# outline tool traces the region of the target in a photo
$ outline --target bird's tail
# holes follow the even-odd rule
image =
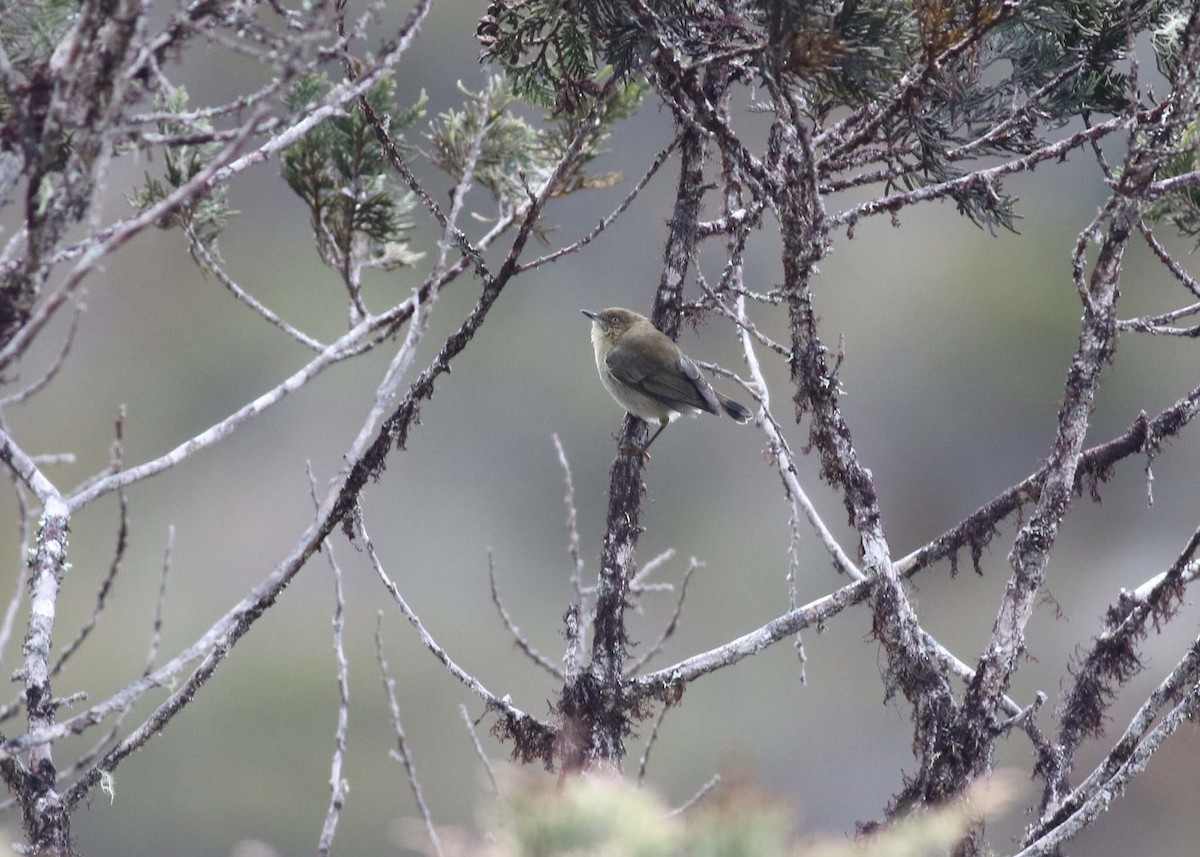
[[[752,412],[741,404],[717,392],[718,400],[722,408],[731,418],[740,423],[744,423],[749,422],[752,417]]]

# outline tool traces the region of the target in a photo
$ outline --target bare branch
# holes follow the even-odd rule
[[[715,774],[687,801],[667,814],[670,816],[677,816],[683,814],[696,804],[717,786],[721,783],[721,777],[719,774]]]
[[[493,552],[489,549],[487,553],[488,563],[488,574],[492,601],[504,624],[518,647],[529,659],[556,678],[560,680],[565,679],[561,668],[537,651],[522,634],[511,618],[503,604],[498,591]]]
[[[345,604],[341,569],[334,556],[332,546],[326,540],[324,548],[330,564],[334,581],[335,607],[332,623],[333,629],[333,643],[337,665],[338,696],[339,700],[334,752],[332,757],[330,778],[331,798],[318,844],[318,854],[329,855],[332,851],[333,841],[349,789],[349,782],[342,777],[342,771],[347,743],[349,700],[348,666],[343,645]]]
[[[54,361],[40,377],[26,387],[10,395],[0,399],[0,408],[23,403],[46,387],[58,374],[70,353],[77,332],[79,320],[86,308],[82,302],[76,302],[69,328],[62,345]]]
[[[115,474],[98,479],[79,488],[68,501],[72,510],[81,509],[105,494],[158,474],[225,438],[248,421],[302,387],[331,366],[353,356],[352,347],[368,336],[411,314],[415,305],[415,297],[398,305],[382,315],[365,319],[322,351],[306,364],[286,379],[222,420],[160,457]]]
[[[661,726],[670,708],[668,704],[663,704],[656,718],[655,718],[638,764],[637,783],[640,788],[644,780],[650,753],[658,737]]]
[[[1149,225],[1142,220],[1138,221],[1137,228],[1154,254],[1177,280],[1196,297],[1200,298],[1200,282],[1185,269],[1178,261],[1174,259],[1153,233]]]
[[[990,168],[972,172],[960,177],[929,185],[908,192],[870,200],[831,217],[829,225],[831,229],[855,224],[861,218],[883,213],[894,213],[910,205],[948,197],[965,191],[976,185],[987,186],[1006,176],[1030,170],[1041,163],[1059,158],[1091,141],[1129,127],[1129,120],[1123,116],[1118,116],[1079,131],[1066,138],[1040,148],[1029,154]]]
[[[577,515],[574,496],[574,488],[570,466],[558,435],[554,433],[552,437],[564,475],[565,491],[563,500],[566,508],[566,523],[568,538],[568,551],[573,563],[571,582],[578,597],[582,597],[582,582],[583,562],[580,549],[580,542],[577,523]]]
[[[519,271],[523,272],[535,269],[564,256],[576,252],[589,244],[614,222],[622,214],[628,209],[638,194],[649,182],[679,145],[679,137],[675,137],[669,145],[659,152],[647,170],[616,209],[604,218],[587,234],[573,243],[519,266]]]
[[[1084,652],[1078,653],[1071,669],[1071,682],[1059,710],[1060,729],[1057,744],[1039,771],[1047,782],[1042,811],[1043,818],[1053,815],[1066,796],[1069,787],[1066,779],[1073,766],[1075,754],[1085,737],[1101,738],[1106,710],[1115,697],[1117,689],[1142,669],[1142,662],[1137,653],[1137,645],[1148,633],[1151,622],[1157,627],[1174,616],[1185,595],[1187,586],[1200,570],[1200,563],[1194,559],[1200,547],[1200,529],[1196,529],[1170,568],[1131,592],[1122,591],[1114,605],[1106,612],[1104,629]]]
[[[107,600],[120,567],[128,544],[128,506],[127,499],[123,491],[118,491],[118,516],[117,539],[113,557],[106,574],[97,592],[95,604],[89,617],[71,641],[64,645],[51,671],[52,676],[58,674],[68,660],[87,638],[90,634],[107,604]]]
[[[471,719],[466,705],[462,704],[459,709],[472,741],[473,745],[486,773],[494,795],[500,795],[500,790],[494,769],[481,744],[475,729],[475,724]]]
[[[185,229],[191,251],[204,267],[216,277],[234,297],[251,308],[269,323],[283,331],[291,337],[312,350],[319,353],[325,349],[324,345],[288,323],[239,286],[229,275],[199,239],[189,224]]]
[[[660,635],[658,639],[630,664],[626,668],[626,676],[634,676],[655,656],[661,652],[664,645],[674,633],[681,617],[689,583],[694,572],[705,565],[693,556],[689,561],[689,565],[682,582],[674,611]]]
[[[867,599],[872,587],[872,581],[862,580],[848,585],[776,618],[751,632],[712,649],[692,656],[669,667],[634,678],[631,685],[639,692],[665,698],[677,688],[704,675],[758,653],[807,627],[820,624],[846,607]]]
[[[1196,641],[1181,661],[1136,714],[1121,741],[1088,779],[1066,799],[1054,817],[1038,825],[1025,839],[1028,844],[1015,857],[1045,857],[1057,853],[1061,844],[1078,833],[1104,811],[1124,790],[1131,778],[1142,771],[1163,742],[1185,722],[1194,719],[1200,707],[1200,684],[1196,680],[1200,666],[1200,640]],[[1171,699],[1180,699],[1151,729],[1159,709]]]
[[[416,630],[424,646],[441,662],[448,672],[483,700],[489,709],[501,711],[515,720],[526,722],[537,722],[509,702],[494,695],[480,681],[457,665],[429,633],[400,593],[398,588],[387,574],[375,551],[374,545],[366,531],[360,511],[355,514],[356,529],[376,573],[390,594],[402,614]]]
[[[1073,498],[1075,481],[1100,373],[1112,354],[1115,308],[1123,253],[1136,218],[1136,206],[1127,202],[1112,212],[1107,234],[1091,277],[1079,343],[1068,374],[1064,401],[1059,412],[1058,429],[1035,510],[1018,534],[1010,558],[1014,573],[994,625],[988,648],[981,657],[977,674],[964,703],[970,708],[981,711],[991,710],[1005,690],[1024,652],[1024,628],[1032,613],[1059,526]]]
[[[431,842],[437,855],[442,857],[443,852],[439,836],[426,803],[403,728],[397,699],[395,693],[395,680],[391,677],[383,652],[382,630],[383,611],[378,611],[375,638],[377,658],[384,687],[388,698],[394,729],[396,733],[397,747],[391,751],[392,757],[403,764],[406,770],[411,790],[423,819]]]
[[[175,526],[172,524],[168,526],[167,542],[164,553],[160,576],[158,595],[156,600],[150,645],[149,644],[143,675],[149,675],[157,661],[158,653],[161,642],[161,634],[163,623],[163,613],[169,573],[173,562],[173,556],[175,536]]]
[[[31,457],[18,447],[6,431],[0,428],[0,460],[6,464],[14,475],[22,481],[46,507],[47,514],[67,515],[69,512],[57,488],[42,473]],[[52,505],[57,510],[53,513],[49,512]]]

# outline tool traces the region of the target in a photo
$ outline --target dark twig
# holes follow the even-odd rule
[[[1137,228],[1154,254],[1181,284],[1196,297],[1200,297],[1200,281],[1190,274],[1166,249],[1158,240],[1149,225],[1142,220],[1138,221]]]
[[[527,206],[521,225],[503,262],[495,276],[491,273],[478,249],[456,228],[420,185],[385,126],[364,99],[360,102],[380,141],[386,158],[426,203],[440,224],[452,234],[464,255],[470,259],[485,285],[474,307],[457,330],[448,337],[438,354],[414,382],[400,405],[383,423],[375,441],[350,467],[344,489],[338,499],[333,518],[349,535],[353,530],[353,511],[360,493],[370,479],[379,475],[386,465],[386,458],[391,449],[405,449],[410,428],[419,415],[422,402],[432,397],[437,379],[449,370],[451,361],[466,347],[486,318],[497,298],[518,269],[518,259],[544,206],[580,153],[590,128],[596,122],[603,101],[612,91],[614,78],[600,95],[538,194],[534,203]]]
[[[1075,754],[1085,737],[1101,737],[1106,710],[1116,696],[1117,689],[1142,669],[1142,661],[1137,652],[1137,645],[1149,632],[1151,623],[1156,627],[1171,619],[1185,596],[1187,586],[1200,566],[1195,559],[1200,546],[1200,529],[1197,529],[1170,568],[1133,592],[1122,591],[1117,601],[1106,613],[1105,627],[1084,653],[1078,655],[1071,670],[1072,681],[1059,708],[1060,728],[1057,745],[1038,769],[1047,783],[1041,812],[1044,819],[1055,816],[1069,789],[1067,778],[1073,766]]]
[[[1124,790],[1131,778],[1142,771],[1164,740],[1186,722],[1194,719],[1200,709],[1200,643],[1197,639],[1176,667],[1139,710],[1119,742],[1092,775],[1066,799],[1053,817],[1040,823],[1025,838],[1026,846],[1014,857],[1048,857],[1059,852],[1060,845],[1096,819]],[[1175,699],[1180,700],[1154,725],[1158,713],[1164,705]]]
[[[1040,496],[1041,488],[1048,472],[1044,466],[1019,482],[1014,484],[941,535],[896,562],[897,569],[906,577],[946,557],[950,557],[954,569],[958,552],[966,547],[976,563],[1000,521]],[[1095,493],[1097,484],[1111,478],[1114,466],[1123,459],[1138,453],[1156,454],[1163,444],[1174,437],[1200,413],[1200,386],[1151,419],[1141,416],[1119,436],[1082,452],[1075,476],[1073,490],[1078,493],[1089,487]]]
[[[854,224],[861,218],[883,213],[892,214],[910,205],[946,198],[976,186],[991,184],[1006,176],[1031,170],[1041,163],[1062,157],[1093,140],[1103,137],[1127,127],[1129,121],[1123,115],[1077,132],[1066,138],[1040,148],[1029,154],[989,168],[899,194],[872,199],[832,216],[829,225],[831,229]]]

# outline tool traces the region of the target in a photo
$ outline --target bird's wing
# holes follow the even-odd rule
[[[639,386],[645,379],[648,373],[653,371],[655,367],[650,365],[646,360],[642,359],[631,349],[618,342],[610,348],[605,360],[608,369],[615,378],[631,386]]]
[[[701,376],[698,369],[690,359],[680,354],[678,361],[662,362],[646,359],[644,350],[639,352],[621,343],[617,343],[610,350],[606,360],[607,367],[615,378],[669,407],[680,411],[696,409],[718,414],[719,404],[711,387]]]
[[[697,366],[687,356],[680,354],[679,366],[681,370],[691,383],[695,392],[702,400],[704,404],[697,404],[701,409],[714,414],[720,414],[718,399],[712,387],[701,374]]]

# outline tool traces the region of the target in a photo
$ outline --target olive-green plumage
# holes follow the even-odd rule
[[[598,312],[581,310],[592,322],[591,336],[597,367],[602,383],[617,403],[632,415],[648,422],[658,422],[660,427],[647,443],[644,451],[671,421],[682,413],[695,414],[701,411],[717,415],[723,410],[736,421],[744,423],[751,419],[751,411],[713,389],[692,360],[687,357],[672,340],[656,328],[646,317],[626,309],[613,307]]]

